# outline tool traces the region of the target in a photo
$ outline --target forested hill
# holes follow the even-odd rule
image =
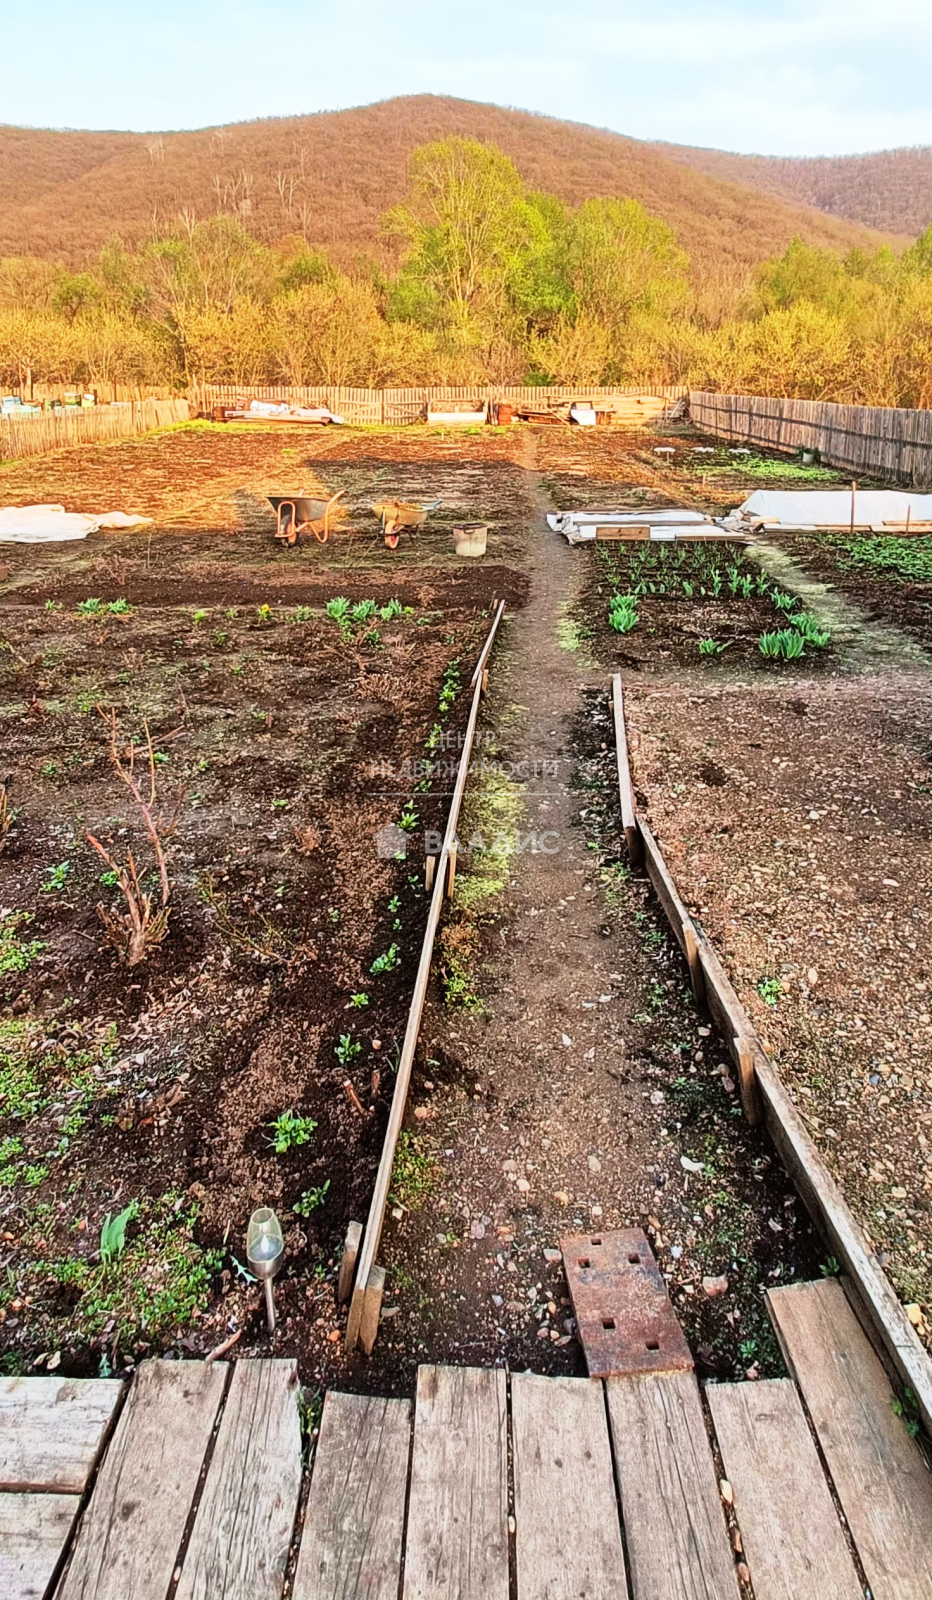
[[[879,244],[879,236],[858,223],[838,219],[760,191],[752,167],[740,187],[729,170],[710,176],[684,158],[708,153],[669,150],[582,125],[450,98],[416,95],[347,111],[242,123],[211,130],[156,135],[0,128],[0,256],[34,255],[82,266],[117,232],[131,245],[156,228],[165,228],[183,212],[201,219],[220,210],[237,214],[254,235],[269,242],[297,232],[347,266],[362,253],[386,255],[379,218],[406,190],[408,157],[418,144],[455,134],[495,143],[514,161],[526,183],[575,204],[591,196],[632,196],[673,227],[682,246],[709,271],[724,263],[754,264],[782,250],[795,234],[810,244],[846,249]]]
[[[932,147],[922,146],[835,157],[784,158],[738,154],[658,143],[650,147],[662,158],[672,160],[704,175],[754,188],[792,204],[815,207],[825,213],[893,234],[919,235],[932,221]]]

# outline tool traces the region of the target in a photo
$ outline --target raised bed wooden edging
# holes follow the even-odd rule
[[[702,991],[708,1011],[737,1067],[745,1111],[752,1123],[761,1119],[818,1230],[845,1271],[845,1290],[868,1335],[893,1367],[901,1383],[913,1391],[926,1432],[932,1437],[932,1361],[914,1330],[888,1278],[841,1191],[825,1165],[797,1109],[711,943],[686,910],[649,826],[634,812],[641,855],[631,855],[632,866],[643,861],[662,908],[693,972],[695,960],[701,968]],[[621,674],[613,676],[613,703],[617,740],[619,788],[625,832],[628,837],[627,813],[634,803],[623,709]]]
[[[456,856],[456,830],[469,767],[480,703],[488,681],[487,663],[506,605],[501,601],[471,678],[473,697],[442,847],[434,868],[431,901],[398,1068],[387,1127],[368,1216],[361,1244],[354,1237],[358,1256],[344,1346],[350,1352],[359,1344],[370,1354],[376,1336],[385,1275],[376,1260],[387,1205],[397,1144],[406,1108],[408,1091],[432,962],[434,943],[445,896],[452,893]],[[341,1284],[348,1283],[352,1272],[348,1269],[340,1274]]]

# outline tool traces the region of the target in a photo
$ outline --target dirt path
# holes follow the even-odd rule
[[[527,438],[529,602],[509,622],[506,648],[498,654],[487,712],[501,758],[523,774],[517,834],[532,841],[512,858],[509,884],[485,919],[484,1012],[456,1015],[435,1004],[425,1022],[426,1063],[408,1109],[436,1153],[440,1177],[428,1205],[389,1218],[381,1249],[390,1274],[387,1304],[392,1325],[381,1334],[373,1363],[399,1381],[412,1359],[507,1361],[545,1371],[578,1371],[581,1364],[556,1245],[565,1233],[648,1225],[695,1344],[711,1370],[731,1373],[764,1354],[757,1314],[760,1275],[793,1274],[776,1256],[812,1248],[792,1195],[766,1149],[736,1120],[733,1083],[685,989],[685,972],[647,901],[647,890],[606,857],[619,847],[611,784],[614,759],[604,677],[560,641],[584,571],[576,552],[552,535],[543,518],[546,501]],[[736,1271],[744,1299],[713,1303],[701,1290],[702,1275]],[[470,827],[484,815],[480,798],[459,832],[467,852],[461,882],[469,883]],[[767,1233],[766,1218],[780,1211],[781,1226]],[[730,1151],[718,1143],[726,1121]]]

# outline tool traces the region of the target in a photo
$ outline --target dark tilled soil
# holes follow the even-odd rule
[[[80,547],[4,550],[0,714],[15,822],[0,858],[0,906],[32,916],[19,935],[44,947],[4,974],[7,1022],[38,1028],[65,1054],[116,1026],[86,1125],[50,1156],[48,1130],[31,1128],[17,1162],[50,1169],[0,1201],[0,1358],[14,1370],[53,1350],[62,1370],[95,1371],[113,1328],[82,1342],[80,1285],[42,1272],[43,1260],[95,1259],[102,1218],[135,1197],[168,1193],[197,1208],[196,1240],[217,1251],[206,1312],[135,1346],[202,1352],[238,1332],[237,1352],[296,1353],[306,1380],[406,1393],[418,1360],[508,1361],[549,1372],[582,1368],[555,1249],[566,1230],[646,1226],[703,1371],[730,1376],[780,1370],[761,1295],[769,1284],[817,1272],[822,1252],[771,1148],[744,1126],[726,1057],[689,1000],[685,971],[646,889],[621,862],[606,667],[636,670],[632,724],[637,784],[678,879],[719,943],[862,1218],[886,1247],[900,1291],[928,1299],[920,1224],[928,1177],[921,1094],[929,1015],[899,943],[921,967],[927,842],[921,755],[924,685],[899,673],[848,681],[842,659],[772,671],[753,656],[760,603],[644,597],[644,622],[629,636],[609,633],[594,552],[570,549],[545,528],[541,510],[553,503],[703,503],[717,487],[653,454],[663,435],[550,430],[454,435],[192,430],[0,468],[3,501],[60,500],[72,509],[137,509],[156,518],[152,530],[95,536]],[[511,611],[495,659],[479,766],[469,785],[456,901],[444,924],[380,1257],[390,1271],[383,1326],[371,1361],[344,1358],[333,1282],[346,1220],[366,1215],[425,910],[418,863],[379,860],[371,835],[410,800],[422,826],[440,822],[450,786],[423,790],[404,763],[423,754],[447,663],[474,656],[496,597]],[[164,804],[184,796],[175,843],[178,892],[168,940],[130,974],[105,945],[94,903],[109,896],[84,828],[124,851],[140,830],[110,768],[98,703],[117,705],[124,729],[151,725]],[[350,521],[325,547],[276,548],[266,491],[346,488]],[[285,1223],[288,1261],[278,1284],[279,1329],[270,1347],[256,1289],[240,1276],[246,1216],[261,1201],[277,1205]],[[381,624],[377,647],[308,612],[336,594],[412,605],[415,615]],[[444,500],[419,538],[388,555],[367,505],[387,494]],[[813,850],[812,828],[845,802],[836,772],[863,777],[864,826]],[[729,901],[734,885],[775,861],[789,839],[794,859],[781,893]],[[277,1157],[268,1145],[270,1120],[289,1108],[318,1122],[311,1143]],[[452,558],[452,524],[466,517],[490,522],[489,556],[469,566]],[[852,925],[846,893],[867,859],[881,899]],[[526,841],[493,863],[471,841],[490,831]],[[87,596],[131,602],[129,616],[75,614]],[[396,940],[401,964],[376,979],[371,960]],[[727,652],[699,663],[697,637],[727,637]],[[301,1217],[294,1201],[329,1182],[322,1205]],[[765,977],[787,980],[773,1009],[756,992]],[[883,1218],[871,1215],[872,1166],[884,1178]],[[363,1047],[344,1064],[334,1054],[344,1031]],[[870,961],[883,967],[877,998],[864,991]],[[726,1293],[709,1296],[701,1280],[725,1275]],[[887,875],[910,900],[887,905]],[[891,859],[874,866],[874,827]],[[830,1003],[809,1016],[831,971]],[[57,1140],[67,1104],[50,1110]],[[369,1007],[344,1009],[363,990]]]

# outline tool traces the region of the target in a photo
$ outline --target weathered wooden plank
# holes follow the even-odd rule
[[[706,1392],[726,1471],[734,1493],[736,1513],[757,1600],[863,1600],[863,1593],[794,1383],[788,1378],[749,1383],[707,1385]]]
[[[737,1578],[696,1381],[692,1373],[678,1372],[607,1380],[606,1387],[634,1600],[738,1600]]]
[[[148,1361],[140,1365],[77,1534],[74,1550],[55,1600],[165,1600],[229,1369],[222,1363]]]
[[[80,1496],[68,1494],[4,1494],[0,1495],[0,1594],[4,1600],[43,1600],[80,1505]]]
[[[927,1600],[932,1591],[932,1478],[902,1419],[893,1412],[891,1386],[853,1312],[840,1282],[828,1280],[818,1283],[797,1284],[768,1292],[769,1307],[789,1367],[799,1384],[875,1600]]]
[[[282,1592],[301,1484],[301,1452],[297,1369],[294,1360],[240,1360],[235,1364],[213,1453],[176,1593],[176,1600],[275,1600]]]
[[[755,1037],[755,1076],[763,1107],[765,1124],[784,1164],[824,1237],[856,1288],[859,1303],[903,1381],[913,1389],[926,1430],[932,1431],[932,1364],[873,1250],[869,1247],[860,1226],[823,1161],[777,1071]]]
[[[49,1377],[24,1378],[14,1377],[0,1379],[0,1491],[28,1489],[80,1494],[84,1488],[123,1388],[118,1380],[74,1380]]]
[[[402,1550],[407,1473],[411,1426],[411,1402],[329,1391],[325,1400],[293,1591],[293,1600],[397,1600]]]
[[[4,1600],[42,1600],[62,1554],[81,1504],[79,1495],[47,1493],[1,1493],[0,1498],[0,1594]]]
[[[517,1595],[519,1600],[625,1600],[628,1594],[603,1391],[598,1380],[515,1375],[511,1378],[516,1530]]]
[[[504,1371],[424,1366],[418,1372],[415,1423],[405,1560],[404,1600],[508,1600],[507,1463],[506,1385]]]
[[[634,790],[631,775],[624,709],[622,680],[620,673],[615,673],[612,680],[613,711],[620,804],[629,862],[636,866],[643,862],[642,842],[637,820]]]

